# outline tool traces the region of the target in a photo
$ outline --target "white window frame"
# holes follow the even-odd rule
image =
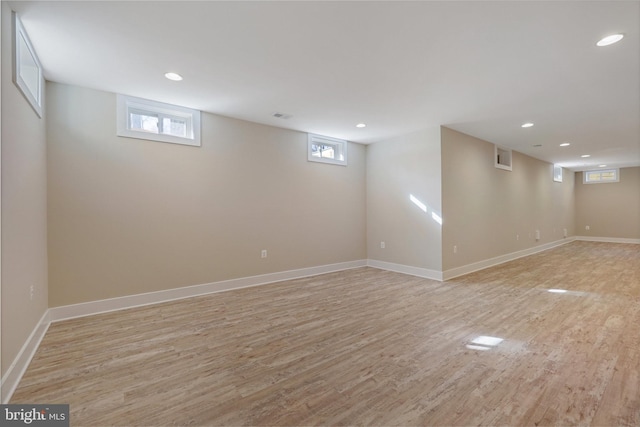
[[[20,90],[38,116],[42,118],[42,94],[44,85],[43,70],[37,55],[17,13],[12,10],[13,40],[12,46],[13,76],[13,81]],[[28,83],[25,79],[27,68],[35,66],[37,75],[35,84],[37,88],[30,88]],[[23,63],[22,58],[26,53],[34,63]]]
[[[339,165],[346,166],[348,162],[347,151],[348,141],[314,134],[308,134],[308,161]],[[333,146],[337,157],[335,158],[329,158],[317,157],[312,155],[312,146],[319,144]]]
[[[583,172],[583,184],[599,184],[612,183],[616,183],[620,181],[619,170],[618,168],[606,168],[608,169],[589,170]],[[613,172],[615,175],[615,179],[607,180],[598,179],[598,180],[594,179],[590,179],[590,174],[601,174],[607,172]]]
[[[563,182],[563,168],[559,165],[554,164],[553,167],[553,181],[556,182]]]
[[[201,146],[200,124],[201,120],[201,112],[197,110],[165,103],[118,94],[117,99],[117,135],[122,137],[193,146]],[[147,132],[131,128],[130,111],[147,112],[151,115],[157,115],[161,118],[165,117],[184,119],[187,123],[187,137],[182,137],[168,134]]]

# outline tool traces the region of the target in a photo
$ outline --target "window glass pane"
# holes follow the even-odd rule
[[[318,144],[312,144],[312,155],[315,157],[334,159],[335,157],[335,147],[330,145]]]
[[[323,158],[327,158],[334,159],[335,157],[335,151],[333,146],[323,146],[323,152],[322,150],[323,155],[322,156]]]
[[[141,113],[130,113],[130,125],[132,130],[144,131],[152,133],[159,133],[158,126],[158,115],[149,115]]]
[[[601,175],[599,172],[589,172],[588,175],[587,180],[590,181],[600,181]]]
[[[615,180],[615,172],[613,171],[606,171],[608,172],[603,172],[601,175],[601,179],[604,180]]]
[[[35,100],[39,102],[39,67],[31,53],[22,33],[20,33],[19,35],[20,69],[20,76],[33,96]]]
[[[180,137],[187,137],[187,123],[185,119],[173,117],[163,117],[162,133]]]

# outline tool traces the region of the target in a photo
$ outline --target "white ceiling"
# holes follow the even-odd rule
[[[640,166],[640,1],[388,2],[182,2],[138,2],[50,1],[46,2],[9,2],[20,16],[43,65],[46,79],[183,105],[218,114],[271,125],[369,143],[436,125],[446,126],[574,170],[585,170],[603,163],[613,167]],[[594,45],[602,36],[620,32],[625,34],[623,41],[603,49]],[[162,77],[167,70],[182,74],[184,81],[175,83]],[[272,117],[274,111],[293,115],[287,120]],[[536,126],[525,130],[519,126],[530,120]],[[354,126],[362,121],[368,125],[362,130]],[[572,142],[567,148],[558,147],[564,141]]]

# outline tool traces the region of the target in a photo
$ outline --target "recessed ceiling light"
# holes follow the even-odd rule
[[[521,127],[524,128],[528,128],[534,126],[534,124],[530,122],[529,122],[522,124]]]
[[[165,77],[170,80],[175,81],[179,81],[183,80],[183,77],[180,75],[176,73],[171,72],[167,72],[166,74],[165,72]]]
[[[587,158],[591,156],[587,154],[586,154],[585,155],[581,155],[582,158]]]
[[[366,127],[366,124],[362,123],[360,123],[355,126],[358,128],[362,128]]]
[[[565,147],[571,145],[569,142],[563,142],[565,143],[562,143],[558,146],[562,147]]]
[[[602,47],[610,45],[615,43],[621,40],[624,36],[623,34],[615,34],[604,37],[596,43],[597,46]]]
[[[605,164],[600,165],[598,166],[602,168],[608,166]]]

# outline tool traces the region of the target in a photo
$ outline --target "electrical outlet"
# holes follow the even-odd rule
[[[516,240],[519,241],[519,234],[516,235]]]
[[[33,300],[35,292],[35,288],[34,285],[31,285],[30,288],[30,300]]]
[[[457,245],[454,245],[453,248],[453,253],[456,254],[457,252]]]
[[[585,225],[585,230],[588,230],[586,231],[590,230],[590,226],[588,224],[586,227]]]
[[[261,253],[261,258],[267,258],[267,250],[265,249],[266,250],[262,250]]]
[[[385,249],[386,246],[384,241],[381,241],[380,244],[380,248]]]

